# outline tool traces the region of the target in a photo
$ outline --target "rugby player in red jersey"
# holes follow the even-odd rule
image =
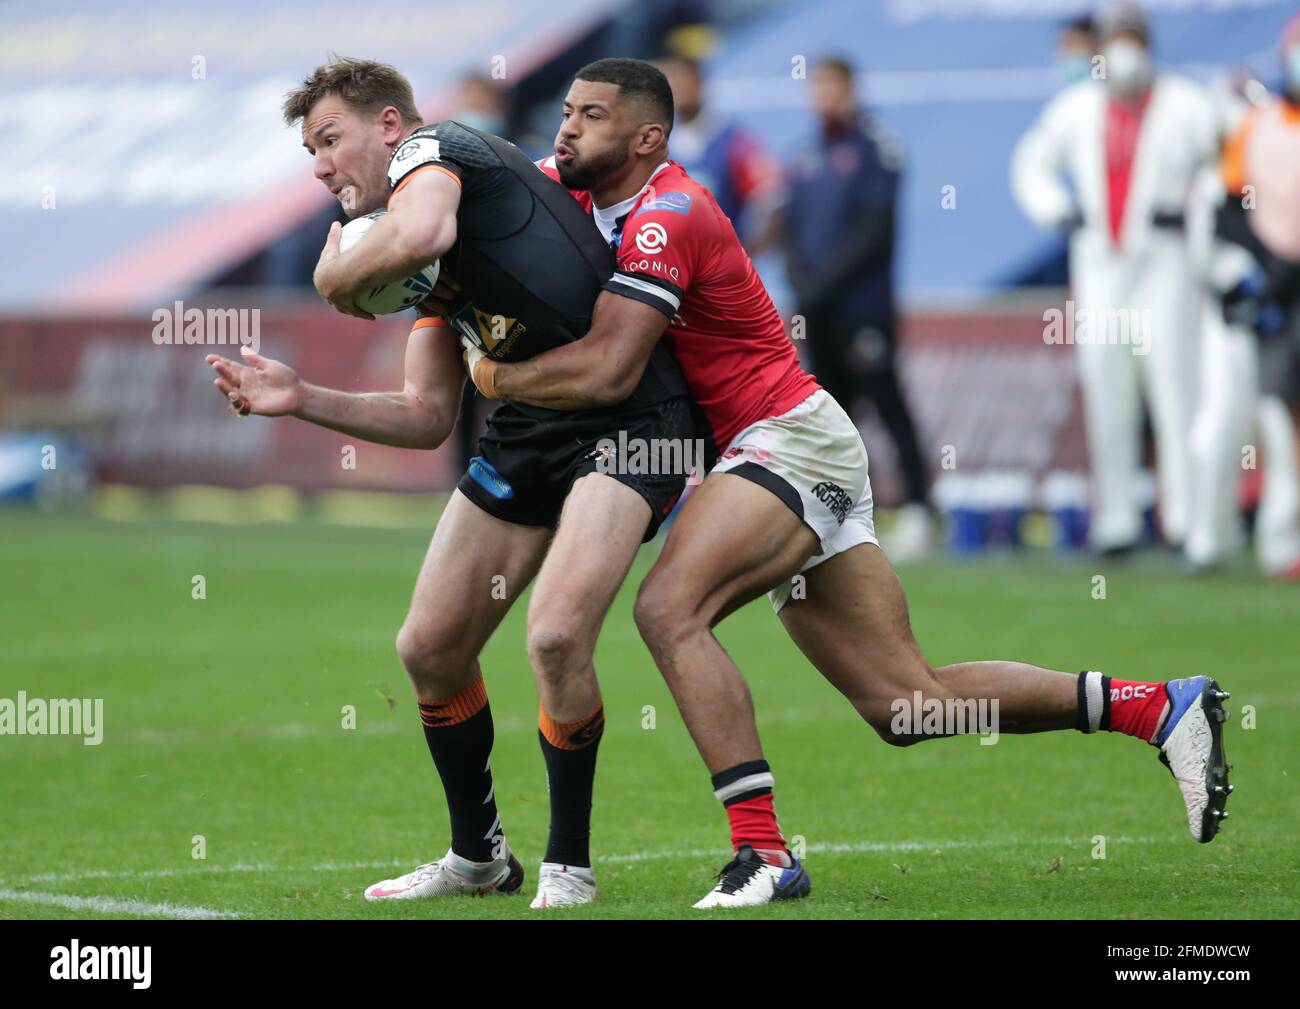
[[[773,775],[761,752],[749,688],[713,633],[715,624],[765,591],[798,648],[887,741],[904,746],[928,737],[913,720],[898,718],[898,703],[997,700],[1001,733],[1072,729],[1126,733],[1156,746],[1181,789],[1193,838],[1210,841],[1223,817],[1229,787],[1221,737],[1224,692],[1206,675],[1155,683],[1108,678],[1095,670],[1068,674],[1010,661],[969,662],[931,668],[911,633],[904,593],[874,534],[866,450],[850,418],[801,366],[774,307],[731,226],[709,193],[667,157],[673,98],[661,72],[642,60],[600,60],[580,70],[565,99],[554,155],[539,166],[573,191],[617,253],[617,270],[603,287],[637,305],[619,331],[606,329],[517,363],[491,362],[466,343],[467,363],[476,386],[486,395],[565,411],[615,402],[661,339],[672,351],[705,418],[721,458],[682,508],[659,559],[639,591],[635,612],[638,626],[672,692],[730,819],[734,856],[698,907],[741,906],[808,895],[809,874],[788,850],[773,807]]]

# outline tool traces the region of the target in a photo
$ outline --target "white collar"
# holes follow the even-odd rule
[[[619,219],[629,213],[645,193],[653,179],[663,170],[668,167],[669,163],[666,159],[651,174],[642,188],[633,196],[619,203],[606,208],[598,208],[593,204],[593,218],[604,239],[609,242]]]

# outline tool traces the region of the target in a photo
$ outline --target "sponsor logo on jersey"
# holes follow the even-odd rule
[[[395,150],[388,168],[389,186],[395,188],[403,179],[417,168],[441,160],[439,141],[426,134],[418,134],[411,137]]]
[[[622,269],[632,272],[640,272],[664,274],[677,282],[680,278],[680,272],[676,266],[667,266],[661,262],[644,259],[627,263]]]
[[[512,486],[499,472],[480,456],[476,456],[471,459],[468,476],[499,500],[508,500],[514,497],[514,490]]]
[[[474,312],[481,339],[485,350],[490,353],[512,336],[516,335],[517,319],[487,312],[475,307]]]
[[[685,215],[689,213],[692,201],[691,194],[679,192],[666,192],[644,202],[638,210],[636,214],[659,210],[677,213]]]
[[[852,506],[852,500],[850,496],[843,488],[829,481],[823,481],[814,486],[811,491],[812,495],[827,506],[836,519],[838,523],[842,524]]]
[[[426,150],[431,159],[438,159],[440,155],[440,147],[438,141],[427,136],[414,138],[404,143],[397,151],[394,161],[403,162],[413,157],[422,150]]]
[[[638,249],[643,253],[649,255],[656,255],[662,252],[668,243],[668,237],[667,232],[663,225],[657,222],[646,222],[636,231],[635,240]]]
[[[497,357],[509,351],[517,339],[525,332],[527,327],[516,318],[508,317],[482,310],[469,302],[450,318],[451,325],[468,338],[487,355]]]

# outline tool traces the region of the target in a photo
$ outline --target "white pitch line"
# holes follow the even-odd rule
[[[356,869],[377,869],[416,865],[415,860],[389,860],[342,863],[329,862],[303,867],[282,866],[256,863],[238,863],[227,866],[200,866],[189,868],[176,868],[145,870],[93,870],[71,873],[43,873],[23,877],[23,882],[29,883],[46,882],[58,883],[106,879],[137,879],[177,877],[194,875],[292,871],[310,871],[315,872],[348,871]]]
[[[288,740],[356,735],[364,737],[396,735],[410,733],[412,724],[419,726],[414,717],[400,722],[375,720],[352,730],[344,730],[335,716],[318,722],[295,722],[260,725],[226,725],[202,730],[161,728],[146,726],[125,730],[113,737],[126,742],[156,745],[185,745],[195,743],[207,743],[231,738]],[[508,716],[495,719],[494,728],[497,733],[536,732],[536,720]]]
[[[123,900],[100,897],[83,897],[62,894],[0,889],[0,900],[60,907],[71,910],[88,911],[104,914],[122,914],[187,919],[235,919],[243,916],[235,912],[215,910],[198,906],[177,905],[169,903],[150,903],[134,900]]]
[[[1088,847],[1090,842],[1085,838],[1027,839],[1003,841],[964,841],[958,840],[931,842],[917,841],[830,843],[816,843],[807,845],[805,851],[810,854],[823,853],[839,854],[846,853],[920,852],[982,848],[1000,848],[1077,845]],[[722,849],[694,849],[594,856],[594,861],[620,863],[645,861],[672,858],[717,858]],[[1168,842],[1168,838],[1146,837],[1117,837],[1107,839],[1113,843],[1129,843],[1142,844]]]
[[[414,867],[419,860],[412,858],[377,861],[327,862],[306,866],[288,866],[259,863],[237,863],[227,866],[207,866],[146,870],[90,870],[72,873],[44,873],[23,877],[23,883],[62,883],[108,879],[144,879],[182,877],[196,875],[268,872],[327,872]],[[1061,838],[996,840],[896,841],[882,842],[816,843],[807,845],[805,851],[810,854],[918,852],[988,848],[1003,848],[1080,845],[1087,848],[1091,843],[1088,838]],[[632,863],[672,859],[718,859],[726,853],[723,846],[710,849],[671,849],[593,856],[596,863]],[[1170,843],[1173,837],[1133,837],[1121,836],[1108,838],[1108,843],[1129,844]]]
[[[245,863],[236,863],[229,866],[199,866],[182,869],[177,868],[146,870],[91,870],[73,873],[45,873],[30,875],[23,878],[25,883],[52,882],[66,882],[86,880],[113,879],[137,879],[160,878],[207,873],[232,873],[274,871],[278,867],[267,864]]]
[[[316,721],[300,721],[281,723],[224,725],[202,729],[141,726],[121,730],[113,737],[124,742],[152,745],[177,746],[205,743],[237,737],[243,739],[299,740],[349,736],[374,737],[410,734],[416,719],[389,720],[381,718],[370,720],[352,730],[344,730],[335,714]],[[827,707],[771,709],[757,716],[757,723],[761,728],[780,724],[835,721],[846,725],[860,722],[858,716],[846,705],[837,705]],[[1238,704],[1300,706],[1300,693],[1243,694],[1234,697],[1234,709]],[[517,716],[494,716],[494,730],[499,734],[536,733],[536,720]]]

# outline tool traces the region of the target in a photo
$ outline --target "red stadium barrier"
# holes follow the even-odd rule
[[[82,318],[60,317],[0,320],[0,425],[82,430],[91,439],[101,479],[148,486],[199,483],[238,487],[274,482],[311,490],[335,488],[406,490],[448,489],[457,477],[450,448],[424,453],[372,445],[290,419],[233,418],[211,383],[212,373],[202,358],[212,352],[238,357],[237,346],[155,344],[155,322],[143,311],[137,315]],[[1071,347],[1044,344],[1041,307],[1026,304],[996,310],[912,311],[903,322],[902,372],[928,464],[937,476],[949,445],[962,472],[1006,468],[1040,475],[1047,470],[1087,468]],[[367,324],[311,305],[261,309],[259,331],[261,353],[294,366],[307,381],[352,391],[401,389],[407,316]],[[882,431],[869,422],[867,432],[878,499],[887,503],[896,496],[892,446]],[[344,469],[341,460],[344,445],[357,446],[356,470]]]
[[[1076,351],[1071,345],[1046,345],[1041,308],[1027,306],[993,311],[916,312],[905,318],[902,335],[904,376],[923,435],[936,447],[951,443],[965,452],[960,467],[1021,469],[1038,473],[1055,468],[1084,469],[1087,464],[1081,405],[1076,378]]]
[[[1024,472],[1039,478],[1051,470],[1087,471],[1088,466],[1080,396],[1077,388],[1075,347],[1044,343],[1042,310],[1055,304],[1051,298],[1034,297],[991,308],[960,310],[913,310],[904,316],[901,333],[900,366],[904,388],[915,420],[923,456],[933,478],[942,474],[946,466],[967,474],[993,470]],[[903,497],[892,441],[878,423],[867,423],[864,433],[871,456],[871,479],[877,500],[885,505]]]
[[[432,453],[377,446],[289,418],[233,417],[212,382],[214,374],[203,358],[211,352],[238,358],[238,345],[159,345],[153,340],[157,323],[146,313],[109,318],[43,318],[0,320],[0,425],[80,431],[94,447],[98,475],[104,480],[148,486],[195,483],[240,487],[279,482],[308,490],[338,488],[422,491],[445,489],[455,482],[448,445]],[[293,366],[306,381],[353,392],[402,389],[403,353],[410,320],[404,316],[370,323],[312,307],[262,309],[256,330],[262,354]],[[345,468],[344,447],[356,445],[355,469]]]

